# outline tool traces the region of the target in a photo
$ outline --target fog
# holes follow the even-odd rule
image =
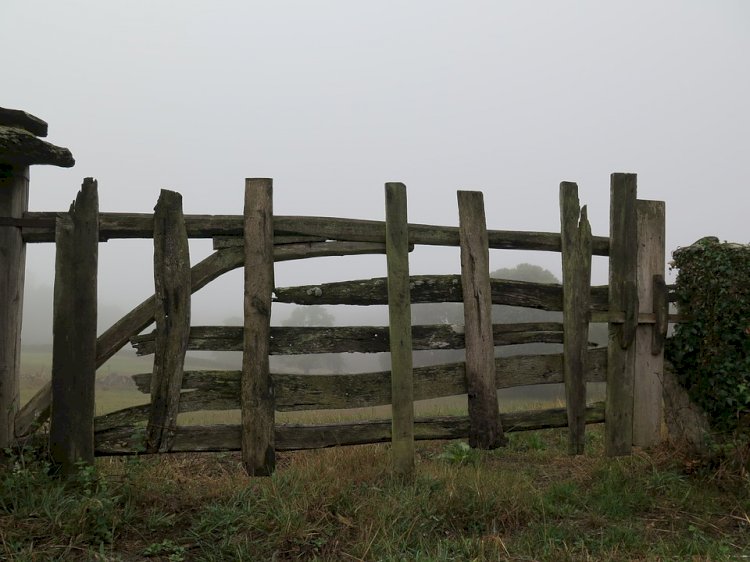
[[[70,148],[77,161],[75,168],[33,167],[30,210],[67,210],[85,176],[98,178],[101,211],[151,212],[162,187],[183,193],[185,213],[241,213],[245,177],[273,177],[275,214],[384,219],[384,182],[401,181],[407,185],[410,222],[457,225],[456,189],[483,190],[489,228],[546,231],[559,230],[558,186],[562,180],[576,181],[596,235],[608,235],[610,172],[637,172],[640,198],[667,201],[667,253],[709,234],[736,242],[749,242],[746,214],[750,201],[744,170],[750,151],[750,4],[741,0],[712,2],[681,1],[611,3],[595,2],[273,2],[126,2],[5,0],[0,7],[3,74],[0,105],[25,110],[49,122],[49,141]],[[100,302],[124,313],[153,292],[151,241],[111,241],[100,246]],[[385,275],[385,257],[363,256],[277,264],[277,287]],[[194,323],[217,323],[242,312],[242,272],[237,270],[194,295]],[[459,250],[418,247],[410,260],[413,274],[458,272]],[[54,248],[42,244],[28,247],[27,268],[31,285],[52,288]],[[560,275],[559,254],[497,251],[490,252],[492,269],[529,261]],[[383,318],[382,311],[336,311],[337,321]],[[190,244],[193,263],[212,252],[210,240]],[[606,259],[595,258],[593,283],[606,283]],[[289,307],[275,307],[275,322],[289,316]]]

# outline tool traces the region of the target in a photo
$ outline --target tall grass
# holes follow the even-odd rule
[[[684,463],[667,447],[617,459],[603,459],[601,428],[591,428],[585,456],[567,457],[565,432],[556,430],[511,434],[509,447],[493,451],[472,451],[451,442],[417,443],[417,475],[413,483],[391,477],[388,445],[373,445],[279,454],[277,471],[272,478],[250,478],[244,473],[238,454],[168,455],[157,457],[98,459],[95,471],[83,471],[79,479],[66,485],[47,476],[44,458],[25,454],[9,458],[0,469],[0,557],[10,560],[537,560],[737,560],[750,553],[750,482],[739,475],[717,477],[717,472]]]

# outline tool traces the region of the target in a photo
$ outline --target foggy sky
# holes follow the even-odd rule
[[[747,217],[750,200],[745,171],[750,153],[750,4],[743,1],[534,2],[346,1],[285,2],[130,2],[2,0],[0,105],[25,110],[49,122],[49,141],[71,148],[78,164],[70,170],[35,166],[31,181],[31,210],[66,210],[85,176],[98,178],[101,211],[151,212],[162,187],[183,193],[185,213],[242,213],[244,177],[274,177],[274,213],[384,219],[384,182],[401,181],[407,184],[410,222],[457,225],[456,189],[483,190],[489,229],[559,231],[558,183],[578,181],[581,203],[588,204],[594,235],[608,235],[609,175],[613,172],[637,172],[640,198],[667,201],[667,253],[707,235],[744,243],[750,241]],[[100,246],[100,298],[128,309],[153,292],[151,242],[113,241]],[[277,265],[277,286],[385,275],[385,257],[348,257]],[[241,271],[195,295],[193,309],[207,321],[218,321],[241,311]],[[458,272],[459,250],[417,249],[410,265],[413,274]],[[560,275],[559,253],[491,252],[492,269],[528,261]],[[54,254],[51,244],[28,249],[30,282],[51,286]],[[191,244],[193,263],[210,252],[210,241]],[[606,283],[606,259],[595,259],[594,283]]]

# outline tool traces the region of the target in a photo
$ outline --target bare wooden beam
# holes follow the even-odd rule
[[[69,476],[77,472],[79,463],[94,464],[94,393],[96,369],[98,235],[98,206],[97,181],[86,177],[68,216],[62,216],[57,224],[57,244],[53,320],[52,403],[49,440],[50,454],[63,476]]]
[[[388,326],[341,326],[335,327],[271,326],[270,355],[300,355],[326,353],[380,353],[390,351]],[[538,323],[496,324],[492,326],[494,346],[501,346],[534,343],[563,343],[562,323],[553,322]],[[199,351],[243,351],[243,328],[238,326],[192,326],[187,349]],[[465,348],[464,325],[441,325],[412,325],[412,347],[413,351],[459,349]],[[131,342],[139,356],[155,353],[155,332],[131,337]]]
[[[470,422],[469,445],[485,449],[493,449],[507,444],[500,421],[497,395],[491,313],[492,309],[488,245],[482,192],[457,191],[461,245],[462,295],[466,335],[466,375],[468,391],[468,407]]]
[[[150,453],[168,451],[172,445],[176,428],[185,357],[190,330],[191,278],[189,248],[182,209],[182,196],[177,192],[162,190],[155,209],[154,238],[155,322],[155,354],[151,390],[151,407],[146,433],[146,451]]]
[[[639,200],[636,207],[637,213],[637,279],[639,312],[656,314],[657,323],[650,325],[638,325],[635,336],[635,358],[633,392],[633,444],[640,447],[650,447],[660,442],[663,419],[662,400],[662,384],[664,364],[663,350],[653,353],[653,341],[661,336],[661,330],[667,325],[664,321],[667,304],[665,298],[660,305],[654,291],[654,277],[660,275],[663,283],[665,264],[665,202]]]
[[[25,272],[25,246],[19,228],[7,227],[0,227],[0,255],[3,263],[0,269],[0,450],[4,450],[14,441],[16,430],[15,418],[20,406],[20,368],[21,334]],[[29,166],[18,165],[9,167],[5,174],[0,174],[0,215],[18,218],[28,209],[29,178]]]
[[[328,240],[385,243],[385,222],[332,217],[276,216],[274,220],[275,237],[310,237]],[[560,233],[518,231],[488,230],[488,241],[490,248],[545,251],[561,251]],[[101,213],[100,241],[119,238],[151,238],[153,234],[153,215],[138,213]],[[243,220],[241,215],[185,215],[186,226],[189,238],[243,237]],[[409,244],[416,244],[450,246],[460,246],[458,227],[452,226],[409,224]],[[54,242],[54,227],[49,227],[29,228],[22,229],[25,242]],[[593,237],[593,254],[598,255],[609,255],[609,241],[608,237]],[[55,219],[57,212],[28,212],[23,217],[38,219]]]
[[[275,441],[277,450],[301,450],[328,447],[387,442],[391,440],[391,425],[389,420],[382,420],[306,426],[281,424],[275,427]],[[179,427],[172,452],[213,452],[239,450],[241,445],[241,426],[235,425]],[[501,420],[508,432],[525,431],[563,427],[567,424],[565,408],[517,412],[501,414]],[[143,439],[132,425],[98,431],[96,437],[96,452],[100,455],[122,455],[137,454],[142,451]],[[468,437],[469,418],[456,416],[415,419],[415,440],[459,439]],[[596,403],[587,408],[586,422],[591,424],[604,422],[604,404]]]
[[[414,421],[412,343],[409,277],[409,249],[406,187],[401,183],[387,183],[385,187],[386,213],[387,283],[389,318],[389,331],[391,362],[392,426],[391,433],[393,470],[399,476],[409,479],[414,478]]]
[[[381,372],[331,375],[273,373],[276,411],[292,411],[373,407],[391,404],[390,371]],[[193,411],[197,409],[239,409],[239,400],[241,371],[186,371],[182,390],[199,390],[187,401],[182,397],[180,411]],[[497,381],[497,390],[522,386],[563,383],[563,369],[562,354],[520,355],[494,359],[496,371],[507,373],[502,379]],[[413,368],[414,400],[424,400],[466,394],[465,363],[445,364]],[[586,382],[606,382],[606,348],[588,351]],[[150,391],[151,372],[132,376],[139,390],[146,393]]]
[[[605,433],[605,453],[609,456],[627,455],[631,452],[633,437],[633,394],[635,359],[634,339],[638,321],[637,264],[638,245],[637,234],[637,211],[636,207],[637,191],[635,174],[616,174],[611,175],[610,204],[610,237],[611,243],[609,264],[609,311],[623,315],[623,323],[609,322],[608,368],[606,403],[607,419]]]
[[[387,304],[386,277],[372,279],[358,280],[292,287],[275,287],[276,302],[312,305],[333,304],[360,305],[376,305]],[[563,293],[561,284],[545,284],[492,278],[490,282],[492,303],[498,305],[518,306],[553,311],[563,311]],[[411,303],[462,302],[463,296],[462,280],[460,275],[422,275],[410,277]],[[596,286],[591,289],[591,312],[603,312],[608,310],[608,286]]]
[[[586,207],[580,208],[578,196],[578,187],[575,183],[563,182],[560,186],[560,210],[561,216],[564,313],[564,372],[568,423],[569,453],[573,455],[584,454],[585,434],[586,385],[585,380],[589,326],[591,263],[591,231],[587,216]]]
[[[252,476],[271,476],[275,467],[274,436],[274,400],[273,383],[269,368],[269,352],[271,299],[274,285],[272,179],[246,179],[245,196],[244,248],[245,266],[244,312],[244,343],[241,394],[242,434],[242,457],[248,474]]]

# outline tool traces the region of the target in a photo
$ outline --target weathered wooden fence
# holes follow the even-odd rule
[[[17,438],[30,434],[51,414],[49,434],[52,454],[65,471],[92,456],[158,452],[242,450],[248,472],[265,476],[274,470],[275,451],[392,441],[395,472],[409,475],[414,469],[414,440],[468,438],[473,447],[492,448],[505,444],[505,432],[568,426],[570,453],[583,453],[585,424],[606,421],[606,454],[627,455],[633,445],[651,445],[660,439],[662,348],[668,320],[664,268],[664,204],[637,200],[635,174],[611,175],[610,237],[592,237],[585,207],[580,209],[576,183],[560,184],[561,232],[487,231],[482,193],[458,191],[459,227],[408,224],[404,184],[386,183],[386,221],[273,215],[271,179],[246,180],[244,216],[183,216],[180,194],[163,190],[153,214],[98,213],[96,181],[88,178],[69,213],[26,213],[14,222],[25,242],[56,242],[53,381],[14,415],[13,426]],[[155,293],[96,339],[96,259],[98,243],[115,238],[154,238]],[[134,376],[139,389],[151,395],[151,402],[93,418],[94,371],[131,340],[140,354],[154,354],[153,372]],[[387,254],[387,277],[300,287],[274,287],[273,264],[277,261],[360,254]],[[389,327],[270,327],[271,303],[389,305]],[[222,274],[243,266],[245,273],[244,327],[190,327],[190,295]],[[334,375],[270,373],[269,355],[391,351],[393,368],[388,372]],[[489,249],[517,249],[561,252],[564,284],[540,284],[489,278]],[[565,383],[566,408],[507,413],[498,402],[496,390],[519,385]],[[276,411],[360,408],[391,404],[392,419],[318,425],[276,424]],[[409,276],[409,249],[419,244],[461,247],[461,275]],[[464,302],[464,325],[411,326],[410,303]],[[237,371],[184,371],[187,350],[243,351],[243,367]],[[491,324],[492,304],[563,312],[563,323]],[[414,400],[468,394],[468,417],[414,418]],[[241,409],[241,425],[179,426],[176,416],[184,411]],[[563,353],[495,358],[495,346],[535,342],[563,342]],[[412,368],[413,350],[466,349],[466,362]],[[191,267],[187,239],[213,237],[215,253]],[[591,255],[610,256],[609,286],[591,287]],[[609,346],[604,350],[589,347],[588,328],[591,321],[609,322]],[[586,404],[586,382],[607,382],[606,403]],[[154,321],[155,332],[139,336]]]

